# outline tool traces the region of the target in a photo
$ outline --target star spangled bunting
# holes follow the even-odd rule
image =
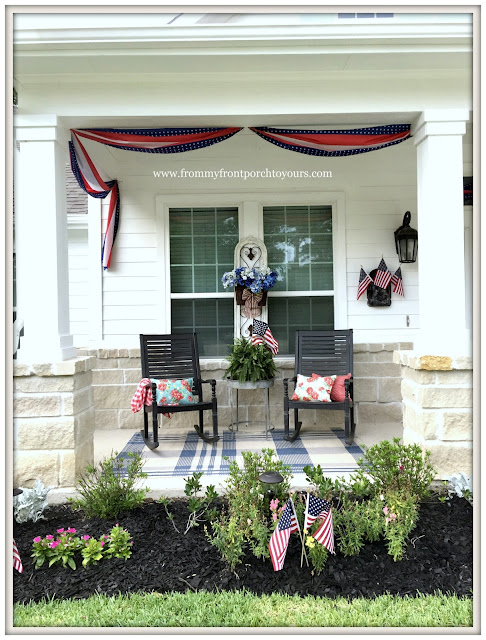
[[[334,157],[354,155],[388,147],[402,142],[410,137],[410,124],[394,124],[360,129],[338,130],[308,130],[285,129],[265,127],[250,127],[251,130],[264,139],[282,148],[310,155]]]
[[[369,274],[364,271],[363,267],[361,267],[359,279],[357,295],[357,299],[359,299],[373,281]]]
[[[391,276],[391,282],[393,285],[393,292],[398,294],[404,297],[403,282],[401,270],[400,266],[395,273]]]
[[[265,344],[269,348],[273,355],[276,355],[278,352],[278,343],[274,337],[269,327],[269,325],[257,319],[253,319],[253,327],[252,336],[251,340],[253,345],[261,344]]]
[[[323,520],[322,524],[320,526],[312,536],[325,547],[333,554],[335,553],[334,548],[334,536],[333,531],[332,510],[330,506],[329,509]]]
[[[308,498],[305,519],[304,525],[304,529],[308,529],[317,519],[321,519],[326,517],[332,505],[327,501],[312,495],[308,494]]]
[[[373,283],[377,286],[381,288],[386,289],[390,282],[392,277],[389,271],[383,258],[382,258],[376,271]]]
[[[69,147],[72,171],[80,187],[90,196],[97,198],[104,198],[110,195],[108,218],[102,249],[102,262],[104,270],[110,267],[113,247],[119,225],[120,199],[118,181],[106,177],[100,167],[96,167],[81,140],[90,140],[121,149],[149,153],[179,153],[205,147],[223,141],[242,129],[230,126],[230,128],[195,128],[187,129],[175,128],[153,129],[72,129]]]
[[[17,546],[14,539],[13,542],[13,565],[16,570],[20,573],[24,572],[23,571],[23,567],[17,547]]]
[[[269,542],[269,550],[274,570],[275,571],[281,570],[284,564],[286,554],[291,533],[299,531],[299,527],[292,501],[290,497],[284,508],[277,526],[274,531]]]

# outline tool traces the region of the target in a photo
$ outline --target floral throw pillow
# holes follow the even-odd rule
[[[295,401],[316,402],[331,402],[330,394],[336,376],[321,377],[314,373],[311,377],[298,374],[294,392],[291,399]]]
[[[151,381],[156,383],[156,401],[158,405],[188,405],[193,404],[196,402],[192,393],[193,378],[179,380],[177,379],[163,379],[161,380],[151,379]]]

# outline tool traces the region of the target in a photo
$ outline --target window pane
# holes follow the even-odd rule
[[[193,293],[193,270],[190,266],[188,267],[171,267],[171,281],[172,291],[176,291],[182,293]]]
[[[193,231],[194,235],[209,235],[214,237],[216,232],[216,213],[214,208],[193,208]]]
[[[269,296],[268,301],[269,324],[272,332],[279,344],[279,355],[293,355],[295,350],[295,330],[305,330],[334,329],[334,300],[332,296],[320,297],[303,297],[280,298]]]
[[[172,333],[197,332],[199,352],[201,357],[223,357],[229,354],[229,345],[233,343],[233,298],[228,299],[208,300],[172,300]]]
[[[268,254],[268,264],[283,278],[275,285],[275,291],[333,290],[333,272],[332,267],[333,257],[332,234],[332,208],[328,206],[275,206],[263,208],[264,222],[264,236]]]

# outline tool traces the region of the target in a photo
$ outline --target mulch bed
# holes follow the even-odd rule
[[[25,570],[19,575],[14,569],[14,602],[38,601],[44,597],[84,599],[96,592],[108,595],[135,592],[183,592],[191,590],[205,590],[209,591],[246,589],[258,595],[278,592],[294,595],[369,597],[386,593],[403,595],[432,594],[437,591],[462,595],[472,595],[472,507],[466,500],[455,498],[446,503],[432,502],[422,504],[418,525],[411,535],[404,560],[394,563],[383,541],[366,545],[359,555],[353,557],[330,556],[321,576],[312,576],[310,567],[300,568],[301,543],[297,534],[291,536],[284,567],[281,572],[274,572],[270,560],[258,560],[250,554],[236,570],[237,576],[224,566],[217,550],[205,538],[203,525],[192,529],[185,535],[176,533],[166,515],[162,505],[151,503],[113,520],[87,519],[67,505],[59,505],[48,508],[45,513],[47,519],[34,523],[14,524],[14,535]],[[31,554],[33,537],[54,534],[58,528],[75,527],[78,535],[98,536],[108,532],[117,521],[130,532],[134,540],[132,557],[128,560],[107,559],[85,569],[79,565],[76,571],[57,567],[34,569]],[[189,511],[184,499],[173,501],[170,508],[180,531],[184,531]]]

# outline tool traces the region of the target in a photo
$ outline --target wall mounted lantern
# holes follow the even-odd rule
[[[396,248],[400,263],[412,263],[416,262],[418,245],[418,231],[410,227],[411,216],[410,211],[407,211],[404,216],[402,225],[394,232]]]

